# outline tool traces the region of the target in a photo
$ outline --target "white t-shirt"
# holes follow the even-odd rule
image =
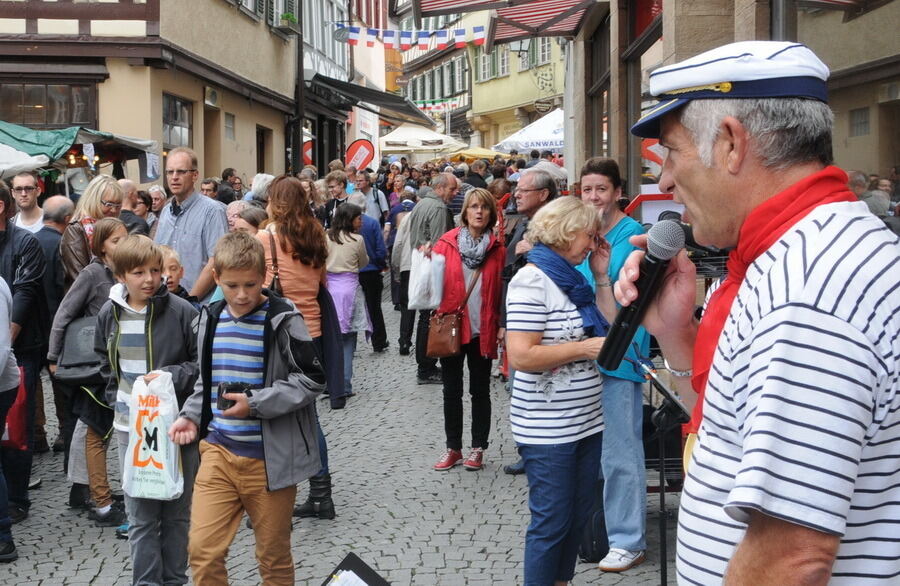
[[[12,341],[9,329],[10,318],[12,311],[12,295],[9,287],[4,278],[0,278],[0,315],[2,319],[0,323],[0,392],[15,392],[20,382],[20,372],[17,365],[17,361],[12,348]]]
[[[515,371],[510,408],[510,421],[515,441],[520,444],[536,445],[541,444],[571,443],[602,431],[604,426],[601,399],[601,378],[595,362],[591,360],[580,360],[546,372]],[[576,307],[551,279],[534,265],[527,265],[516,273],[509,285],[507,295],[507,331],[542,332],[541,345],[552,345],[585,339],[581,317]]]
[[[750,265],[716,348],[705,396],[703,420],[682,495],[678,531],[677,567],[680,584],[719,584],[753,510],[842,538],[833,568],[832,584],[896,583],[900,578],[900,325],[900,245],[896,236],[860,202],[821,205]]]
[[[33,234],[39,232],[43,227],[43,222],[44,216],[42,211],[39,219],[35,223],[28,225],[24,224],[22,219],[21,214],[16,214],[14,218],[14,224],[18,227],[27,230]]]

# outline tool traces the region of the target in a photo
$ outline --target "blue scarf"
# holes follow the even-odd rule
[[[585,332],[588,337],[606,335],[609,325],[596,306],[595,294],[585,277],[557,253],[545,245],[538,242],[527,254],[528,261],[534,264],[552,280],[567,296],[576,307],[582,319]]]

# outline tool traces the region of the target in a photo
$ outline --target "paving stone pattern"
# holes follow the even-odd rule
[[[327,436],[337,512],[336,520],[293,519],[292,546],[298,584],[319,585],[348,552],[353,551],[395,585],[521,584],[524,536],[529,519],[526,479],[502,473],[502,466],[516,459],[507,416],[509,398],[498,378],[492,383],[493,423],[484,471],[472,472],[457,467],[446,473],[431,470],[444,445],[440,385],[416,385],[414,356],[399,356],[396,343],[399,315],[386,300],[384,307],[391,348],[380,355],[361,342],[355,358],[354,396],[343,411],[331,411],[326,401],[320,401],[320,417]],[[67,508],[68,489],[60,454],[49,453],[35,456],[34,475],[43,478],[43,485],[32,493],[33,505],[28,519],[12,528],[21,558],[11,564],[0,564],[0,584],[30,585],[85,584],[130,584],[130,566],[127,542],[115,539],[114,528],[97,528],[84,514]],[[592,564],[578,564],[573,584],[659,585],[657,494],[648,496],[648,559],[643,565],[621,574],[603,574]],[[252,531],[241,524],[227,563],[230,583],[238,585],[259,584]],[[55,438],[56,430],[49,384],[45,383],[49,439]],[[674,519],[669,521],[669,583],[674,583]],[[119,489],[114,445],[109,451],[114,488]],[[669,509],[677,509],[678,495],[668,496]],[[298,502],[305,500],[307,486],[300,486]]]

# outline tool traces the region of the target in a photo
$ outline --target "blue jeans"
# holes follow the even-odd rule
[[[343,354],[344,362],[344,378],[346,393],[349,395],[352,391],[353,359],[357,344],[357,332],[342,333]]]
[[[2,467],[2,462],[0,462],[0,544],[12,541],[11,526],[11,520],[9,516],[8,496],[7,487]],[[0,432],[5,428],[6,418],[9,410],[15,401],[18,387],[13,389],[0,392]]]
[[[603,436],[603,454],[601,462],[601,477],[605,479],[604,500],[604,511],[610,547],[632,551],[645,550],[646,506],[647,494],[645,460],[642,435],[643,417],[643,399],[641,383],[604,375],[602,398],[604,412],[605,432]]]
[[[519,445],[518,450],[524,461],[529,487],[529,506],[532,518],[526,534],[524,580],[525,586],[551,586],[556,581],[568,581],[572,579],[584,528],[595,499],[597,472],[600,465],[603,433],[598,433],[577,441],[551,445]]]

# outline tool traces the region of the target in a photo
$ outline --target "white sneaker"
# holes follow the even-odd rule
[[[640,564],[645,560],[645,551],[632,551],[616,548],[611,548],[606,556],[599,562],[598,567],[601,571],[610,572],[621,572],[627,570]]]

